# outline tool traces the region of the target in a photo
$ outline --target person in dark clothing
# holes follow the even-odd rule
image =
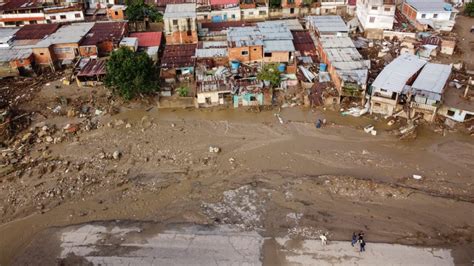
[[[357,233],[353,232],[351,245],[354,247],[354,246],[357,242],[358,239],[356,234]]]
[[[364,236],[364,233],[361,231],[358,235],[358,240],[360,240],[358,241],[363,240]]]
[[[362,238],[359,242],[360,242],[360,252],[364,252],[365,251],[365,247],[366,243]]]

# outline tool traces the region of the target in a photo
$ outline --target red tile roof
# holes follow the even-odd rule
[[[16,32],[15,37],[16,40],[37,40],[42,39],[47,36],[52,34],[57,31],[57,29],[61,26],[58,24],[30,24],[24,26],[18,31]]]
[[[4,10],[3,11],[7,10],[11,10],[28,9],[41,8],[42,6],[41,2],[36,0],[13,0],[6,2],[4,5],[0,6],[0,10]]]
[[[240,3],[240,0],[210,0],[210,4],[214,6],[220,5],[218,6],[225,5],[236,5]]]
[[[86,36],[83,40],[80,45],[83,46],[96,45],[102,42],[112,40],[117,43],[123,38],[127,31],[127,22],[99,22],[94,24],[94,25]]]
[[[194,66],[195,58],[194,59],[197,44],[183,44],[181,45],[169,45],[165,46],[165,47],[161,61],[161,67],[166,68],[170,68],[187,67]]]
[[[131,32],[130,37],[134,37],[138,38],[138,46],[141,47],[147,47],[160,46],[161,42],[162,34],[161,32],[135,32],[137,33],[132,33]]]

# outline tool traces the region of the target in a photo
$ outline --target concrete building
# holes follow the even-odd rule
[[[126,19],[126,10],[127,6],[123,5],[114,5],[107,7],[107,18],[110,20],[117,21],[121,21]]]
[[[44,11],[46,22],[47,23],[56,23],[75,22],[84,21],[84,14],[82,8],[79,6],[66,6],[68,7],[61,6],[57,6],[59,7],[55,7],[45,8]]]
[[[349,29],[345,23],[340,16],[306,16],[306,28],[311,31],[315,32],[316,36],[348,36],[349,32]]]
[[[198,41],[197,35],[196,12],[196,4],[168,4],[163,17],[164,21],[164,28],[166,39],[166,44],[180,44],[197,43]]]
[[[197,20],[201,22],[214,22],[216,23],[230,21],[241,21],[241,12],[239,4],[239,0],[209,0],[209,6],[205,6],[198,8],[197,13]]]
[[[337,36],[321,36],[318,41],[318,47],[317,47],[321,62],[327,64],[327,71],[339,94],[339,98],[334,100],[338,102],[343,98],[347,97],[359,101],[363,101],[365,97],[365,93],[367,85],[368,71],[370,68],[370,60],[364,60],[355,47],[352,41],[349,37]]]
[[[470,89],[468,84],[464,89],[458,89],[454,87],[448,87],[445,92],[442,106],[438,109],[438,114],[457,122],[463,122],[472,121],[474,118],[474,90]],[[469,85],[472,86],[472,84]]]
[[[242,20],[257,20],[261,21],[266,19],[269,15],[269,6],[267,1],[263,0],[241,0],[240,2],[241,16]]]
[[[79,51],[80,55],[85,57],[98,56],[105,56],[110,54],[114,49],[118,47],[121,40],[124,36],[128,35],[128,26],[127,22],[96,22],[87,35],[83,39],[80,44]]]
[[[2,48],[0,51],[0,77],[2,78],[6,77],[21,76],[19,75],[25,76],[30,74],[34,72],[34,59],[32,49],[26,48],[22,49],[12,48]]]
[[[11,0],[0,6],[0,27],[15,27],[32,24],[39,24],[46,23],[45,19],[45,15],[43,9],[42,2],[37,0]]]
[[[447,65],[431,63],[427,63],[422,70],[411,87],[410,93],[406,96],[410,102],[410,117],[422,116],[426,120],[430,122],[434,121],[438,108],[440,107],[447,82],[451,74],[451,65]]]
[[[301,5],[302,7],[303,1],[301,0],[282,0],[281,3],[282,12],[285,17],[289,17],[298,16],[300,13]]]
[[[364,31],[377,30],[391,30],[393,26],[394,19],[396,7],[394,0],[357,0],[356,14],[359,21]]]
[[[370,112],[386,115],[391,115],[401,110],[403,105],[407,102],[406,93],[410,91],[411,89],[410,85],[414,82],[421,69],[427,62],[414,55],[408,54],[402,54],[384,68],[371,85],[371,100]]]
[[[402,14],[419,30],[426,30],[430,28],[441,31],[451,31],[455,23],[455,18],[458,12],[452,5],[442,0],[406,0],[402,6]]]
[[[255,25],[250,27],[233,27],[229,28],[227,33],[228,49],[228,53],[229,61],[233,61],[233,60],[247,63],[250,62],[261,62],[263,59],[263,37],[261,33]]]
[[[346,13],[347,7],[347,0],[321,0],[320,14],[322,15],[333,14],[342,15]]]

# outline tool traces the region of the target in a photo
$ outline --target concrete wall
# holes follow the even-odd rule
[[[197,33],[196,31],[188,32],[178,31],[180,32],[175,32],[166,35],[166,44],[184,44],[197,43],[198,41]]]
[[[244,9],[241,9],[241,19],[244,20],[262,20],[267,18],[268,16],[269,18],[269,10],[268,6],[263,6],[265,7],[260,7]]]
[[[193,43],[197,43],[197,26],[195,18],[170,18],[164,20],[164,29],[166,37],[167,44],[176,44]]]
[[[34,60],[37,63],[35,64],[44,65],[52,65],[57,59],[55,56],[54,52],[53,52],[51,47],[47,48],[33,48]]]
[[[263,47],[261,46],[251,46],[249,47],[242,47],[228,48],[228,53],[229,61],[236,60],[240,61],[241,62],[247,62],[262,61],[263,57]],[[247,55],[243,55],[242,52],[247,52]]]
[[[270,57],[268,57],[264,56],[263,59],[264,62],[273,62],[278,63],[287,62],[289,61],[290,53],[291,52],[272,52]]]
[[[49,22],[53,23],[70,22],[83,21],[84,19],[84,15],[82,10],[76,10],[78,11],[59,12],[57,13],[45,14],[45,19]]]
[[[71,43],[69,44],[59,44],[53,45],[53,50],[58,60],[70,59],[74,59],[76,57],[78,49],[78,44],[76,43]]]
[[[393,28],[394,17],[395,13],[396,7],[395,5],[383,5],[383,1],[377,1],[381,3],[378,3],[374,1],[366,0],[358,0],[357,5],[356,14],[361,24],[364,29],[384,29],[389,30]]]
[[[441,106],[439,110],[438,109],[438,114],[451,119],[458,122],[464,122],[466,118],[466,116],[471,115],[469,116],[474,116],[474,112],[471,112],[450,107],[446,106]]]

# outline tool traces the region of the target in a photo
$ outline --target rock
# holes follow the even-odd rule
[[[118,160],[120,159],[121,155],[122,154],[118,151],[114,151],[112,155],[113,159]]]
[[[29,140],[32,135],[33,134],[29,132],[27,133],[24,135],[23,134],[22,141],[24,142],[28,140]]]
[[[75,117],[76,113],[77,112],[73,109],[69,109],[67,112],[67,117]]]
[[[174,128],[175,126],[174,122],[173,124],[172,122],[171,127]]]
[[[41,129],[43,131],[48,131],[49,130],[48,126],[44,125]]]
[[[229,163],[233,164],[234,162],[235,164],[235,159],[231,157],[230,159],[229,157]]]
[[[125,128],[130,128],[133,126],[129,123],[128,122],[125,126]]]
[[[100,152],[102,153],[99,153],[99,158],[101,159],[105,159],[106,158],[106,154],[104,152]]]
[[[221,150],[219,147],[209,146],[209,152],[212,153],[219,153]]]
[[[54,139],[50,136],[48,136],[45,138],[46,142],[51,143],[52,143]]]
[[[121,119],[115,121],[115,126],[120,126],[125,124],[125,121]]]
[[[413,175],[413,178],[416,180],[418,180],[422,179],[422,176],[420,175]]]
[[[49,133],[47,132],[42,130],[40,131],[39,131],[37,135],[39,136],[37,137],[41,137],[40,138],[45,136]]]

